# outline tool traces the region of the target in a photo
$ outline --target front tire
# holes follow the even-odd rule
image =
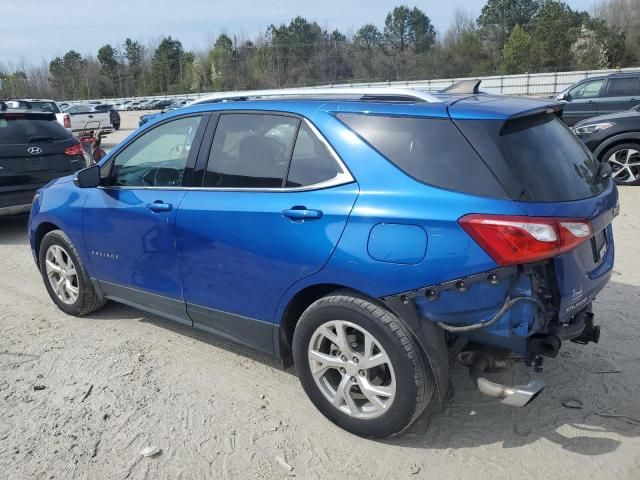
[[[62,230],[55,230],[46,234],[41,243],[39,254],[39,264],[42,277],[49,295],[59,308],[66,313],[75,316],[83,316],[100,308],[107,302],[95,290],[77,251],[70,239]]]
[[[302,386],[310,399],[323,415],[339,426],[359,436],[374,438],[386,437],[398,434],[407,429],[424,410],[433,396],[435,383],[421,350],[410,332],[401,320],[389,311],[374,303],[360,297],[337,293],[320,299],[311,305],[302,315],[296,327],[293,340],[293,351],[295,363]]]
[[[635,186],[640,185],[640,144],[634,143],[625,143],[613,147],[605,152],[602,156],[602,161],[607,161],[611,166],[613,171],[612,176],[617,185],[626,185]]]

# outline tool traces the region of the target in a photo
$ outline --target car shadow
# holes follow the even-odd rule
[[[0,245],[14,245],[19,246],[24,245],[28,245],[27,227],[29,215],[27,214],[21,214],[23,215],[7,216],[0,216]]]
[[[155,325],[156,326],[188,337],[204,344],[219,348],[227,351],[247,358],[276,369],[283,370],[281,362],[274,357],[267,354],[233,342],[225,340],[211,333],[193,328],[138,309],[111,301],[98,311],[93,313],[86,317],[89,320],[98,320],[102,321],[117,320],[135,320]],[[295,376],[295,371],[292,367],[284,371]]]

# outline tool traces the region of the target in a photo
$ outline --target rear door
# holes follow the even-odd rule
[[[52,180],[72,173],[85,166],[81,150],[73,147],[80,144],[64,128],[57,123],[54,114],[11,112],[1,112],[0,117],[0,193],[0,207],[30,204],[33,196],[33,191]]]
[[[598,115],[614,113],[629,109],[634,106],[640,103],[640,97],[635,96],[638,86],[638,76],[624,76],[626,77],[610,78],[608,79],[598,103]]]
[[[605,79],[597,79],[586,81],[580,84],[569,91],[569,98],[563,112],[562,119],[567,125],[571,126],[582,120],[596,116],[598,113],[598,105],[600,94],[605,83]]]
[[[288,287],[298,280],[320,270],[327,261],[338,242],[358,193],[358,187],[341,161],[315,128],[307,121],[295,116],[273,113],[225,113],[220,116],[210,150],[201,150],[202,188],[187,191],[178,211],[176,236],[184,294],[188,312],[195,326],[272,353],[273,346],[272,335],[274,316],[279,300]]]

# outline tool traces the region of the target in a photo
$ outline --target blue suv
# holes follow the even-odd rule
[[[611,278],[614,256],[611,223],[618,210],[618,195],[607,164],[600,164],[561,121],[559,103],[478,93],[477,84],[460,84],[438,94],[408,89],[340,89],[241,97],[180,109],[154,119],[115,148],[98,164],[46,185],[34,198],[29,227],[31,249],[49,294],[59,308],[71,315],[88,315],[112,299],[277,356],[286,367],[294,364],[305,392],[318,409],[333,422],[358,435],[378,438],[403,432],[431,403],[442,404],[449,394],[449,357],[454,354],[467,366],[479,390],[514,406],[524,406],[544,388],[540,379],[519,387],[489,381],[484,372],[506,369],[519,360],[539,369],[543,356],[556,357],[563,341],[597,342],[600,328],[594,324],[591,303]]]

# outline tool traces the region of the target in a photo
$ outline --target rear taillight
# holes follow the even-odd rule
[[[63,123],[64,128],[70,129],[71,128],[71,124],[70,115],[66,114],[63,117]]]
[[[491,256],[496,263],[502,266],[534,262],[560,255],[572,250],[581,243],[592,236],[592,229],[589,220],[579,219],[472,214],[463,217],[458,221],[464,230]]]
[[[65,154],[69,156],[75,156],[80,155],[82,156],[84,151],[81,143],[77,143],[72,146],[65,149]]]

